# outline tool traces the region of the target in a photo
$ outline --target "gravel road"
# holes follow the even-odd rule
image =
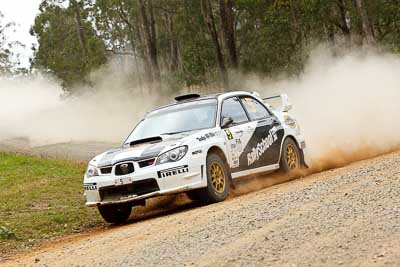
[[[182,203],[177,210],[158,216],[144,218],[139,215],[133,216],[129,224],[82,236],[44,248],[40,251],[3,263],[6,266],[181,266],[189,265],[206,266],[400,266],[400,151],[376,158],[355,163],[349,166],[320,173],[234,197],[222,203],[200,207]],[[238,187],[243,190],[247,182]],[[259,179],[271,179],[267,176]]]

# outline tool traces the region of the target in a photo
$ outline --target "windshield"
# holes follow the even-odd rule
[[[139,123],[127,139],[125,143],[126,144],[136,140],[163,135],[170,135],[178,133],[191,131],[215,127],[216,114],[217,108],[217,99],[207,99],[209,100],[204,100],[186,103],[175,105],[157,110],[151,113],[143,120]]]

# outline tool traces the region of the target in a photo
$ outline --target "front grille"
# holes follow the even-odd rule
[[[115,171],[115,175],[117,176],[129,174],[134,172],[134,166],[132,162],[125,162],[127,163],[123,163],[116,165]]]
[[[112,186],[99,188],[99,192],[101,200],[110,199],[114,200],[117,199],[121,199],[121,197],[128,197],[134,195],[138,196],[158,191],[160,190],[156,180],[157,179],[147,179],[134,182],[130,184],[119,186]]]
[[[100,168],[101,174],[110,174],[112,170],[112,167],[102,167],[104,168]]]

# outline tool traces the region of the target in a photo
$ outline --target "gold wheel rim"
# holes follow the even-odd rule
[[[288,144],[287,148],[286,149],[286,159],[288,166],[291,170],[297,169],[299,165],[299,161],[298,154],[295,147],[291,144]]]
[[[218,193],[223,193],[225,189],[226,183],[225,174],[223,169],[221,165],[217,162],[213,162],[211,165],[210,169],[211,175],[211,180],[214,190]]]

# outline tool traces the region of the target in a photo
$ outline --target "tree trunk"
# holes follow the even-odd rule
[[[220,7],[220,11],[221,27],[223,35],[225,46],[228,52],[231,66],[236,69],[238,66],[238,60],[236,48],[235,31],[234,24],[235,26],[234,19],[235,21],[233,10],[234,4],[232,0],[220,0],[219,3]]]
[[[152,6],[152,2],[153,1],[149,0],[149,6],[150,22],[147,16],[144,0],[138,0],[139,7],[141,15],[144,34],[146,46],[151,65],[152,75],[154,81],[160,83],[160,71],[158,63],[157,53],[156,38],[155,23],[153,10]]]
[[[151,68],[150,64],[149,57],[147,54],[147,47],[144,41],[142,40],[144,39],[142,31],[141,26],[138,20],[136,20],[136,36],[140,45],[139,51],[140,53],[140,57],[142,58],[144,67],[145,74],[145,78],[147,82],[151,82],[153,81]]]
[[[85,67],[88,65],[89,61],[88,52],[85,39],[84,30],[82,24],[80,12],[80,8],[76,0],[71,0],[71,5],[74,7],[75,11],[76,28],[78,37],[82,52],[82,55]]]
[[[364,3],[363,0],[355,0],[356,5],[361,21],[362,27],[362,31],[367,45],[370,45],[375,46],[376,42],[373,29],[366,11],[364,7]]]
[[[221,76],[223,82],[224,90],[228,90],[229,84],[229,82],[227,72],[224,61],[219,40],[218,35],[215,24],[215,20],[212,12],[211,7],[209,0],[201,0],[201,8],[204,20],[211,35],[215,48],[216,57]]]
[[[129,17],[125,11],[124,10],[122,5],[120,5],[118,14],[121,19],[126,25],[129,33],[128,38],[131,44],[132,50],[134,57],[135,65],[136,69],[136,73],[135,73],[138,78],[138,82],[140,91],[142,96],[143,96],[143,91],[141,74],[139,70],[137,51],[138,52],[136,41],[135,38],[135,28],[134,26],[129,19]],[[140,36],[138,36],[138,40],[140,43],[141,39]],[[142,58],[144,58],[143,54],[142,56],[141,54]]]
[[[346,14],[346,10],[345,1],[343,0],[338,0],[339,10],[341,22],[341,29],[343,34],[346,41],[347,46],[350,48],[351,46],[351,39],[350,22],[348,17]]]
[[[176,36],[174,30],[174,22],[173,15],[166,13],[167,25],[167,27],[169,35],[170,51],[169,66],[169,71],[173,71],[177,70],[178,66],[178,46]]]

